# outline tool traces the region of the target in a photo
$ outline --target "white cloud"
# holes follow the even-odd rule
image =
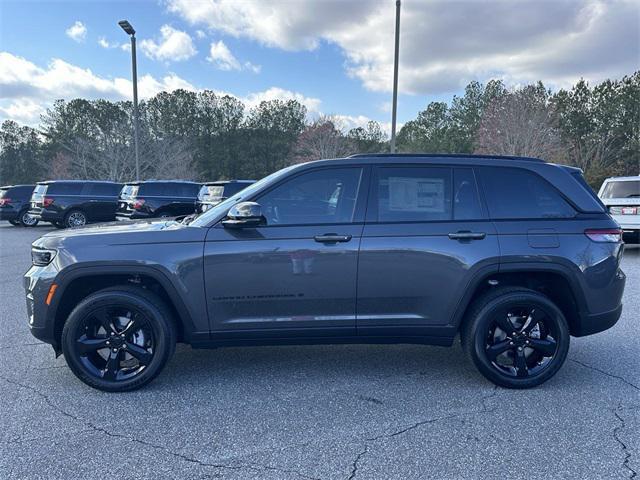
[[[108,49],[112,49],[117,48],[121,46],[118,42],[110,42],[104,37],[100,37],[98,40],[98,44],[103,48]]]
[[[69,63],[60,59],[54,59],[45,67],[41,67],[26,59],[7,52],[0,52],[0,120],[9,119],[36,126],[40,115],[57,99],[85,98],[90,99],[102,98],[114,101],[131,99],[132,91],[132,82],[127,78],[118,77],[109,78],[98,75],[87,69]],[[306,106],[310,115],[319,114],[321,100],[277,87],[272,87],[263,91],[251,93],[243,97],[229,92],[215,91],[220,95],[232,95],[244,102],[250,108],[258,105],[261,101],[294,99]],[[172,91],[178,89],[197,91],[197,87],[173,72],[161,78],[145,75],[139,79],[139,93],[141,99],[149,98],[162,91]]]
[[[206,38],[206,33],[202,30],[197,30],[196,32],[196,36],[198,39],[202,39]]]
[[[238,70],[248,70],[256,74],[261,71],[261,65],[255,65],[248,61],[241,64],[221,39],[220,41],[211,43],[210,48],[210,52],[207,60],[215,65],[219,69],[225,71]]]
[[[249,108],[257,106],[261,101],[280,100],[287,100],[292,99],[297,101],[306,106],[308,114],[312,116],[320,114],[320,110],[321,100],[317,98],[304,96],[303,94],[284,89],[277,87],[272,87],[264,91],[251,93],[244,97],[239,97]]]
[[[144,54],[150,58],[163,61],[184,61],[194,56],[197,52],[192,39],[187,33],[176,29],[168,25],[163,25],[160,30],[161,36],[159,43],[151,39],[143,39],[140,43],[140,47]]]
[[[80,21],[76,21],[73,25],[68,28],[65,32],[68,37],[77,42],[83,42],[86,38],[87,33],[87,29],[85,25]]]
[[[511,83],[522,83],[540,80],[553,87],[567,86],[582,77],[592,82],[631,73],[636,70],[640,56],[640,11],[638,0],[617,0],[554,1],[526,0],[519,1],[435,0],[403,2],[401,19],[400,92],[419,94],[457,92],[470,81],[502,78]],[[392,83],[394,22],[394,5],[392,1],[372,0],[312,0],[305,2],[266,2],[262,0],[200,0],[168,0],[168,8],[191,23],[234,36],[252,39],[268,46],[289,50],[314,50],[324,41],[339,45],[345,56],[347,74],[360,80],[366,88],[375,91],[390,91]]]

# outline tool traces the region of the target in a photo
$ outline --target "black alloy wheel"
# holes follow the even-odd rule
[[[565,361],[568,351],[570,334],[567,322],[561,310],[546,296],[536,291],[515,287],[492,290],[474,304],[463,328],[461,334],[464,349],[481,373],[488,379],[498,385],[509,388],[529,388],[539,385],[555,375]]]
[[[79,210],[73,210],[66,214],[64,221],[64,225],[69,228],[73,228],[82,227],[87,224],[87,217],[85,213]]]
[[[175,349],[176,335],[170,312],[158,296],[141,288],[122,286],[99,291],[82,300],[72,312],[64,326],[62,334],[62,346],[66,361],[75,375],[88,385],[101,390],[112,391],[125,391],[139,388],[159,374]]]

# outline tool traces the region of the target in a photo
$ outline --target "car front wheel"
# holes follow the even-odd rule
[[[91,387],[101,390],[115,392],[135,390],[145,385],[159,374],[175,350],[176,338],[175,326],[169,310],[160,298],[145,289],[125,286],[105,289],[88,296],[76,306],[65,323],[62,334],[62,348],[68,366],[79,379]]]
[[[567,322],[561,310],[545,295],[529,289],[508,287],[490,291],[473,304],[461,333],[463,347],[470,359],[485,377],[497,385],[508,388],[530,388],[541,384],[554,376],[564,363],[568,352],[570,335]]]

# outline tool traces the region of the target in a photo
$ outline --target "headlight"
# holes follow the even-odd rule
[[[51,262],[55,257],[57,252],[55,250],[32,247],[31,253],[32,255],[32,262],[34,266],[45,266],[51,263]]]

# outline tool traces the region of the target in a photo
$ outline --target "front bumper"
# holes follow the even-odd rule
[[[55,338],[55,333],[54,329],[55,325],[52,307],[56,304],[47,305],[46,301],[51,285],[55,283],[55,279],[58,272],[51,264],[45,267],[32,266],[25,274],[23,280],[26,296],[28,323],[32,335],[43,342],[51,344],[57,352],[59,347]],[[54,297],[54,302],[58,300]]]

